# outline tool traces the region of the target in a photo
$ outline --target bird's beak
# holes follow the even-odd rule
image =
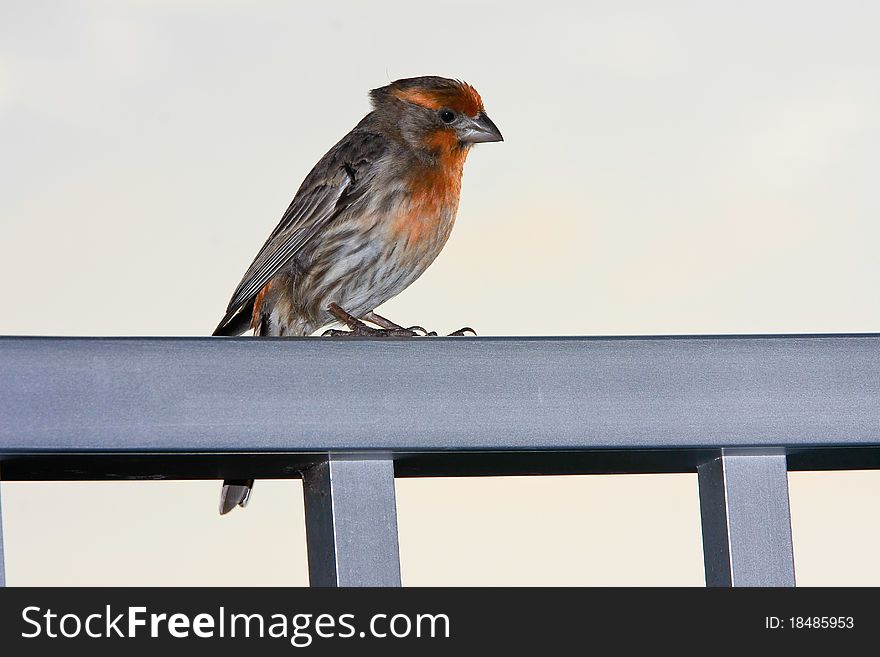
[[[475,118],[471,119],[462,132],[461,140],[466,143],[503,142],[503,137],[500,131],[491,119],[484,112],[480,112]]]

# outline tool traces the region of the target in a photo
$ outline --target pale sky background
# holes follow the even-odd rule
[[[828,332],[880,331],[877,174],[880,167],[880,4],[869,2],[391,2],[351,3],[158,1],[52,2],[0,0],[0,296],[0,334],[101,335],[207,335],[214,328],[235,285],[313,163],[368,111],[366,91],[400,77],[438,73],[474,83],[507,141],[475,148],[467,163],[459,219],[444,253],[420,280],[381,309],[397,321],[449,332],[467,323],[483,335]],[[404,584],[703,584],[695,475],[397,481]],[[6,483],[1,487],[10,584],[305,584],[306,574],[300,482],[259,482],[248,510],[217,517],[218,482]],[[880,584],[879,474],[862,472],[790,475],[797,574],[799,584]]]

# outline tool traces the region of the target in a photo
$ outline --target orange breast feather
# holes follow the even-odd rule
[[[426,139],[425,145],[438,154],[437,162],[430,166],[420,167],[414,171],[409,181],[410,198],[409,203],[395,219],[393,229],[396,236],[404,242],[407,249],[413,248],[417,251],[430,250],[435,246],[442,246],[448,236],[460,196],[462,172],[467,150],[459,146],[455,134],[447,130],[437,130]]]

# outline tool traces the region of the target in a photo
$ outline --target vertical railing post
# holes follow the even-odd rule
[[[4,545],[3,532],[2,509],[2,476],[0,476],[0,587],[5,587],[5,566]],[[1,470],[0,474],[2,474]]]
[[[707,586],[795,586],[795,581],[786,457],[781,450],[759,452],[723,449],[719,456],[698,466],[699,487],[705,569]]]
[[[303,472],[303,482],[310,582],[312,586],[401,586],[393,460],[351,460],[331,457]]]

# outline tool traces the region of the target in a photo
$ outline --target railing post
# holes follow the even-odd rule
[[[761,452],[723,449],[720,456],[698,466],[698,472],[705,569],[707,586],[795,586],[795,581],[786,457],[781,450]]]
[[[0,476],[0,587],[5,587],[5,565],[4,548],[3,533],[2,510],[2,476]],[[0,474],[2,474],[2,470],[0,470]]]
[[[401,586],[393,460],[344,460],[332,456],[327,460],[303,472],[303,482],[310,582],[312,586]]]

